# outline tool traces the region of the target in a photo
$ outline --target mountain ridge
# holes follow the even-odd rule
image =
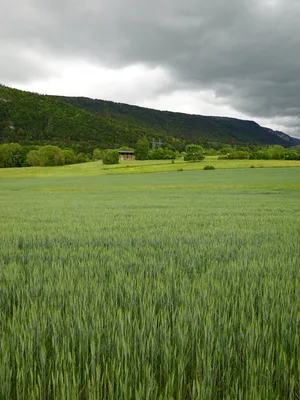
[[[135,147],[137,140],[145,135],[149,140],[156,139],[162,139],[165,145],[176,150],[182,151],[186,144],[193,143],[200,144],[205,146],[227,144],[236,145],[266,145],[279,144],[288,147],[298,144],[300,141],[281,132],[276,132],[268,128],[262,127],[253,121],[247,121],[225,117],[202,116],[168,111],[164,111],[83,97],[74,97],[43,95],[11,88],[0,84],[0,143],[15,142],[26,145],[41,145],[50,144],[57,145],[63,148],[72,148],[77,151],[91,152],[95,148],[117,148],[123,146]]]
[[[109,115],[115,118],[124,120],[124,114],[130,114],[131,121],[138,122],[148,126],[150,124],[156,128],[162,129],[178,137],[181,136],[176,131],[167,128],[165,123],[161,124],[162,116],[187,120],[192,123],[196,120],[204,122],[209,121],[213,123],[226,123],[238,125],[242,124],[246,124],[250,127],[261,130],[261,134],[265,134],[267,139],[269,135],[274,135],[272,140],[263,140],[254,141],[248,138],[248,142],[244,139],[231,135],[230,142],[236,142],[264,144],[281,144],[289,146],[300,143],[300,139],[294,138],[283,132],[271,130],[271,128],[263,127],[256,122],[251,120],[245,120],[231,117],[221,116],[208,116],[197,114],[190,114],[165,110],[158,110],[140,106],[117,102],[113,102],[108,100],[93,99],[81,96],[77,97],[63,96],[53,96],[67,103],[79,108],[84,109],[99,115]],[[148,123],[151,113],[155,118],[155,122]],[[207,140],[215,138],[209,138],[206,131],[204,137]],[[201,125],[197,130],[201,137]],[[237,136],[242,135],[242,127]],[[190,127],[187,125],[185,131]]]

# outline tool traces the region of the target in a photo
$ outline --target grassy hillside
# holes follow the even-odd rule
[[[101,100],[97,100],[81,97],[57,97],[61,100],[76,107],[87,110],[103,117],[111,117],[120,121],[129,123],[133,123],[153,128],[166,134],[170,135],[196,143],[207,143],[215,141],[223,143],[238,144],[248,143],[259,144],[280,144],[286,146],[292,145],[300,141],[289,136],[281,132],[277,132],[270,129],[262,127],[253,121],[248,121],[224,117],[218,117],[194,115],[149,109],[130,105]]]

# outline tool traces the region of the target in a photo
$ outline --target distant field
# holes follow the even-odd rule
[[[24,168],[0,169],[0,178],[19,177],[48,177],[79,176],[111,174],[117,174],[165,172],[177,171],[181,169],[185,171],[190,171],[201,170],[206,165],[213,165],[217,169],[238,169],[254,167],[259,168],[300,167],[300,161],[272,160],[218,160],[218,157],[211,156],[202,161],[193,163],[185,162],[181,159],[174,161],[174,165],[170,160],[165,160],[155,161],[151,160],[147,161],[122,161],[117,165],[103,165],[102,161],[85,163],[83,164],[69,165],[61,167],[36,167]]]
[[[41,400],[132,399],[275,400],[300,398],[300,248],[300,168],[240,168],[246,162],[210,160],[199,163],[133,163],[137,172],[150,172],[146,174],[109,174],[127,171],[130,167],[123,166],[108,170],[98,162],[59,168],[0,170],[0,191],[0,399]],[[218,166],[216,171],[188,170],[202,168],[209,163]],[[149,173],[153,170],[175,168],[174,172]],[[223,164],[241,169],[220,169]],[[249,161],[253,165],[272,163]],[[183,165],[184,171],[176,171]]]

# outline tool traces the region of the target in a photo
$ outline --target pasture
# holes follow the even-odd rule
[[[98,163],[58,168],[3,170],[0,174],[0,398],[23,400],[148,399],[259,400],[300,399],[300,168],[243,168],[209,171],[200,171],[200,163],[188,164],[191,171],[177,171],[177,162],[162,163],[161,173],[153,173],[154,164],[132,164],[148,174],[125,174],[131,167],[119,166],[119,175],[113,168],[106,170]],[[174,172],[165,172],[165,165]]]
[[[174,164],[171,160],[123,161],[115,165],[103,165],[102,161],[90,162],[86,163],[47,168],[43,167],[19,168],[6,168],[0,169],[0,178],[50,177],[85,176],[94,176],[116,174],[131,174],[148,173],[186,171],[198,171],[203,169],[205,165],[212,165],[217,169],[243,169],[252,167],[259,168],[285,168],[300,167],[300,160],[219,160],[217,156],[206,156],[204,161],[198,162],[185,162],[182,158],[174,160]]]

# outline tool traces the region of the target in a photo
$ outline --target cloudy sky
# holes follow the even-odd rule
[[[220,115],[253,119],[263,125],[300,137],[300,0],[83,0],[5,0],[1,3],[0,26],[0,83],[41,93],[85,96],[122,102],[160,109],[207,115]]]

